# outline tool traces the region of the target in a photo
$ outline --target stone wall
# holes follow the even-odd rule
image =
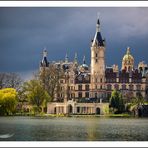
[[[70,99],[70,101],[63,103],[54,102],[50,103],[47,104],[47,114],[98,114],[102,115],[110,113],[109,112],[109,103],[78,103],[74,101],[71,101]]]

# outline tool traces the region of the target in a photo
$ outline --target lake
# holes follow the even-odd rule
[[[0,141],[148,141],[148,118],[126,118],[93,117],[57,117],[49,118],[42,117],[44,118],[38,117],[0,117]]]

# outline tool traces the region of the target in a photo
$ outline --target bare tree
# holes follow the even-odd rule
[[[0,89],[5,88],[5,81],[6,73],[0,73]]]
[[[54,65],[52,64],[50,64],[48,68],[44,67],[42,69],[40,72],[39,78],[41,81],[43,85],[45,90],[47,91],[49,95],[52,99],[53,102],[54,96],[54,95],[59,93],[60,89],[60,79],[63,75],[62,71]]]
[[[20,77],[17,73],[0,73],[0,89],[5,88],[14,88],[18,91],[20,88],[22,83],[22,79]]]

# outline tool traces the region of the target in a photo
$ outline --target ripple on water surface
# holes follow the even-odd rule
[[[119,118],[87,117],[73,117],[51,118],[28,117],[27,117],[0,117],[0,141],[148,141],[148,118]]]

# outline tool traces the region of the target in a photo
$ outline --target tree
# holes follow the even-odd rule
[[[62,76],[63,76],[63,72],[58,68],[55,65],[51,64],[50,64],[48,68],[43,67],[41,71],[40,70],[39,78],[41,81],[43,86],[51,98],[53,102],[54,96],[54,95],[59,93],[60,89],[60,85],[59,81]]]
[[[22,81],[19,75],[15,73],[0,73],[0,89],[5,88],[14,88],[18,91],[20,89],[22,82]]]
[[[130,91],[128,93],[127,91],[125,95],[124,96],[124,100],[126,104],[131,102],[134,96],[134,93]]]
[[[145,101],[141,93],[142,92],[137,92],[136,95],[136,102],[138,106],[141,105],[143,105]]]
[[[41,84],[39,80],[38,80],[35,79],[31,80],[27,82],[25,82],[23,86],[23,91],[24,89],[27,98],[30,104],[31,106],[32,104],[35,114],[36,112],[38,113],[43,112],[44,108],[45,107],[46,107],[48,101],[50,101],[50,98],[47,92]]]
[[[131,112],[136,111],[140,105],[144,105],[145,103],[145,101],[141,93],[142,92],[137,92],[136,95],[136,97],[134,97],[130,100],[132,101],[128,104],[128,111]]]
[[[0,92],[0,115],[9,115],[14,113],[16,109],[17,103],[17,93],[15,89],[13,88],[3,88],[5,89],[1,89]]]
[[[6,74],[4,73],[0,73],[0,89],[4,88],[5,86],[5,81],[4,83],[5,79]]]
[[[111,95],[110,102],[110,107],[112,107],[115,114],[116,113],[122,113],[123,112],[125,107],[124,106],[123,97],[122,99],[122,94],[120,93],[116,90],[114,90]]]

